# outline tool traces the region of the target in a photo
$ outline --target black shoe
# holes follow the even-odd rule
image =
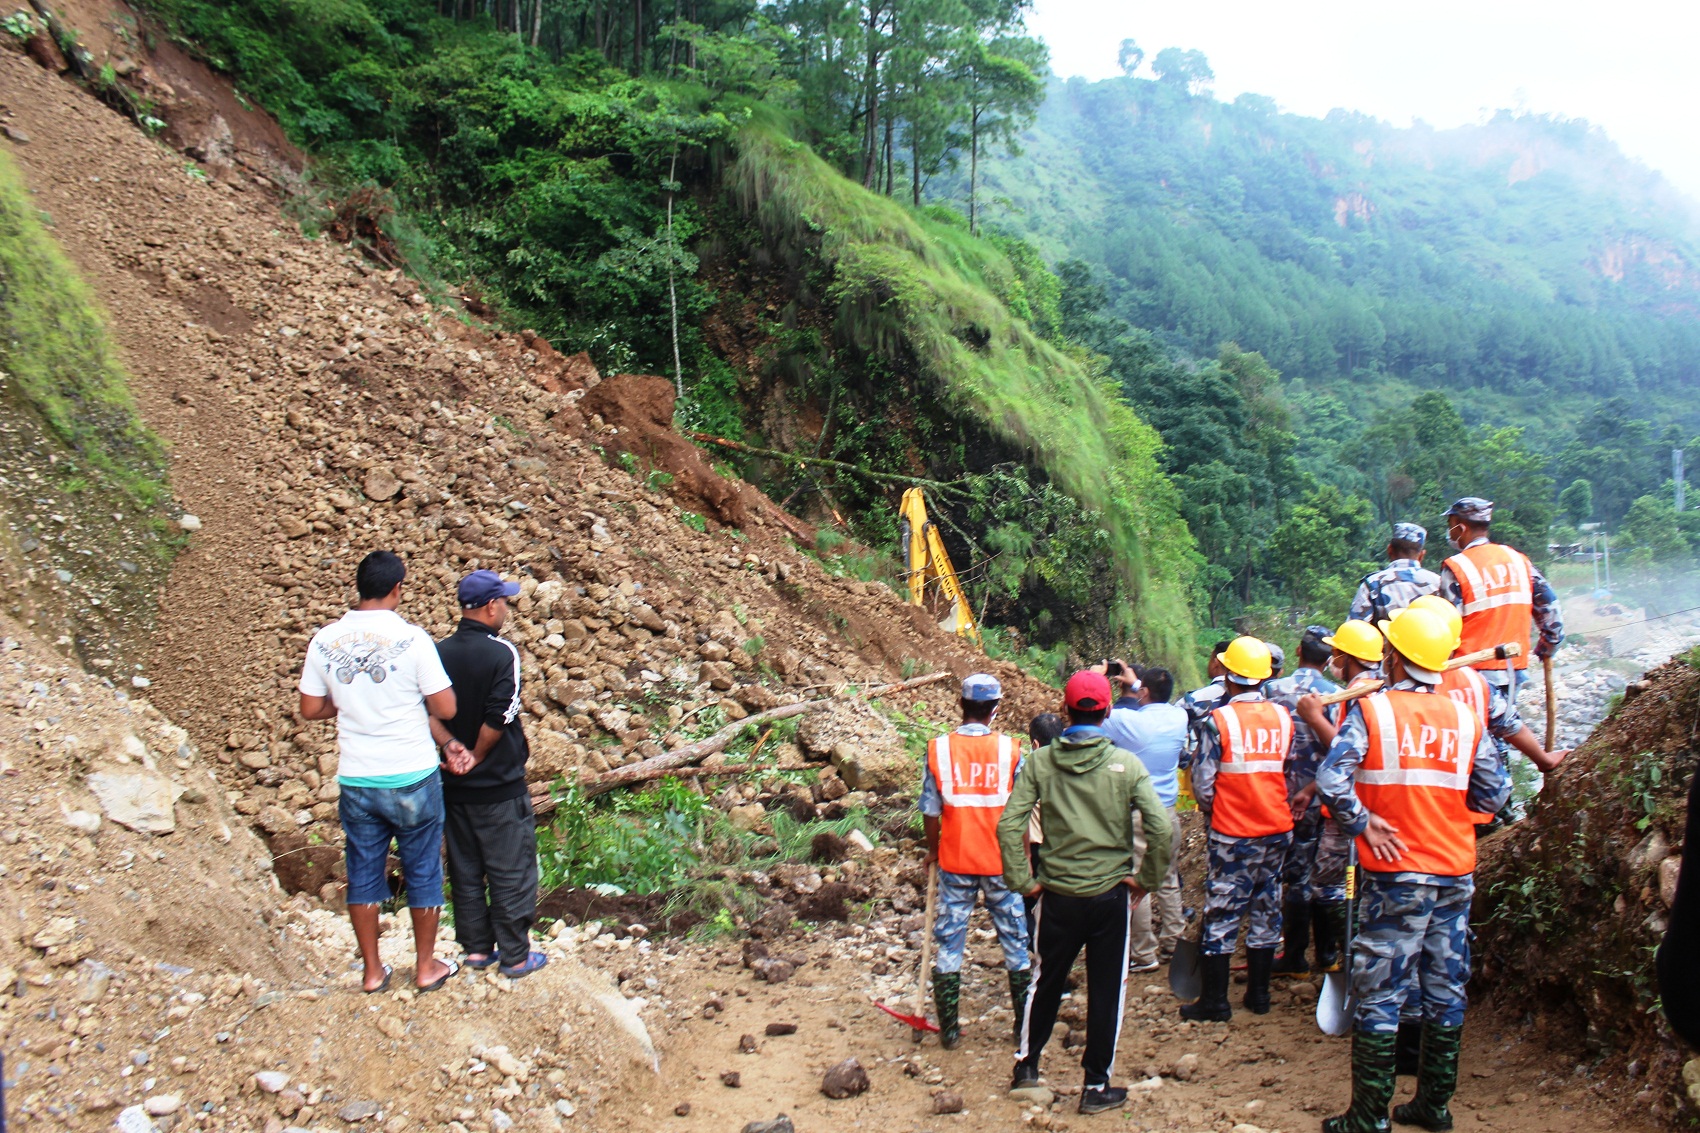
[[[1283,946],[1272,967],[1271,974],[1280,977],[1307,978],[1311,970],[1306,958],[1311,926],[1310,903],[1302,899],[1289,899],[1283,905]]]
[[[1396,1072],[1398,1076],[1416,1077],[1419,1073],[1421,1048],[1421,1021],[1400,1021],[1397,1033],[1395,1051]]]
[[[1037,1066],[1018,1061],[1015,1065],[1010,1089],[1024,1089],[1036,1087],[1041,1083]]]
[[[1346,940],[1347,918],[1346,901],[1318,901],[1312,903],[1312,921],[1317,957],[1316,970],[1325,973],[1340,971],[1344,963],[1344,955],[1350,943]]]
[[[1204,955],[1200,957],[1201,994],[1196,1003],[1184,1005],[1180,1008],[1180,1016],[1183,1021],[1229,1022],[1233,1014],[1227,999],[1231,956],[1225,955]]]
[[[1261,1015],[1269,1013],[1271,1006],[1270,983],[1272,966],[1275,959],[1275,950],[1271,948],[1247,949],[1248,968],[1247,988],[1243,1001],[1244,1006],[1253,1014]]]
[[[1078,1108],[1079,1114],[1088,1115],[1107,1111],[1125,1105],[1128,1094],[1127,1088],[1106,1085],[1102,1086],[1089,1086],[1083,1089]]]

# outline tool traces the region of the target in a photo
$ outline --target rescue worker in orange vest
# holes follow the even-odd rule
[[[1352,991],[1357,1003],[1352,1052],[1352,1100],[1346,1112],[1323,1122],[1324,1133],[1378,1133],[1389,1129],[1388,1108],[1395,1090],[1395,1047],[1402,1005],[1412,978],[1420,981],[1422,1014],[1420,1063],[1415,1100],[1394,1108],[1393,1120],[1435,1131],[1453,1128],[1448,1104],[1455,1090],[1470,963],[1468,927],[1476,856],[1475,817],[1497,811],[1510,793],[1510,779],[1482,720],[1470,707],[1439,692],[1439,684],[1454,641],[1447,622],[1432,610],[1406,609],[1384,624],[1386,689],[1353,702],[1317,774],[1318,792],[1341,826],[1357,838],[1360,864],[1366,872],[1361,921],[1352,954]]]
[[[1209,824],[1207,898],[1200,943],[1202,993],[1197,1002],[1180,1007],[1183,1020],[1228,1022],[1232,1013],[1227,997],[1231,956],[1237,944],[1240,920],[1250,912],[1246,937],[1248,977],[1244,1006],[1257,1015],[1270,1010],[1269,986],[1275,954],[1282,932],[1282,870],[1295,825],[1288,797],[1284,766],[1295,734],[1289,710],[1264,698],[1260,690],[1274,669],[1267,644],[1246,635],[1233,640],[1219,657],[1231,697],[1210,713],[1201,726],[1192,775],[1194,796]]]
[[[997,828],[1020,766],[1020,740],[991,729],[1001,698],[1001,684],[989,674],[973,674],[962,682],[960,707],[963,722],[955,731],[929,741],[920,802],[928,851],[923,867],[939,867],[934,935],[936,954],[932,978],[942,1046],[952,1050],[960,1040],[959,999],[969,917],[981,892],[1002,949],[1017,1026],[1022,1018],[1030,980],[1027,927],[1022,897],[1005,886]]]
[[[1516,707],[1498,688],[1488,683],[1480,672],[1468,667],[1444,670],[1437,685],[1439,692],[1467,705],[1483,720],[1489,734],[1500,747],[1501,759],[1505,757],[1505,744],[1516,748],[1544,773],[1556,768],[1569,751],[1547,752],[1521,719]],[[1407,992],[1399,1026],[1396,1053],[1397,1073],[1401,1076],[1416,1076],[1420,1070],[1421,993],[1417,981],[1413,980]],[[1431,610],[1445,620],[1457,655],[1462,620],[1455,606],[1436,595],[1424,595],[1412,601],[1409,608]],[[1479,823],[1476,828],[1479,833],[1485,828]]]
[[[1321,972],[1339,971],[1347,946],[1347,877],[1350,839],[1330,815],[1321,820],[1316,849],[1308,880],[1309,894],[1315,911],[1318,963]],[[1381,659],[1386,645],[1380,631],[1367,622],[1349,618],[1324,640],[1332,649],[1331,667],[1342,685],[1349,688],[1381,678]],[[1322,754],[1330,747],[1346,709],[1341,703],[1325,709],[1316,694],[1299,698],[1294,714],[1313,731]],[[1308,785],[1293,797],[1294,814],[1316,803],[1315,767],[1310,768]]]
[[[1523,648],[1515,658],[1479,662],[1473,667],[1514,702],[1520,673],[1526,668],[1531,651],[1532,627],[1539,632],[1531,652],[1537,659],[1552,656],[1564,639],[1563,626],[1556,592],[1525,554],[1509,546],[1489,541],[1489,527],[1493,512],[1493,501],[1467,496],[1455,502],[1444,514],[1448,524],[1448,541],[1459,552],[1444,561],[1437,594],[1454,605],[1462,616],[1461,652],[1471,653],[1514,641]]]
[[[1555,770],[1569,753],[1569,749],[1547,752],[1535,734],[1521,719],[1515,704],[1500,686],[1489,682],[1485,674],[1475,668],[1463,667],[1444,671],[1438,687],[1440,691],[1469,705],[1484,721],[1495,740],[1516,749],[1544,774]],[[1446,620],[1454,641],[1454,655],[1462,651],[1462,620],[1455,605],[1437,595],[1426,595],[1412,601],[1410,608],[1430,609]]]

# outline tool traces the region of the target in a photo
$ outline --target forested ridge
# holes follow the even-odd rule
[[[1694,428],[1681,391],[1700,352],[1687,213],[1597,133],[1575,123],[1502,118],[1470,135],[1401,131],[1361,118],[1297,119],[1250,95],[1226,106],[1208,96],[1208,62],[1196,52],[1159,52],[1156,80],[1047,83],[1045,47],[1025,31],[1022,0],[688,0],[668,6],[636,0],[146,0],[163,33],[230,75],[316,159],[298,206],[310,231],[358,200],[384,233],[375,249],[505,325],[537,328],[564,350],[588,350],[604,372],[660,372],[678,382],[680,427],[935,483],[932,504],[1000,651],[1038,662],[1126,647],[1191,668],[1194,642],[1236,621],[1279,637],[1311,617],[1334,618],[1396,517],[1432,519],[1445,498],[1473,492],[1499,499],[1502,533],[1540,557],[1555,524],[1638,522],[1673,552],[1691,535],[1663,497],[1669,446]],[[711,454],[826,528],[814,551],[838,570],[897,581],[892,482],[718,449]]]

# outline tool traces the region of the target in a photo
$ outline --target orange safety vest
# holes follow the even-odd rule
[[[1485,726],[1490,722],[1491,694],[1486,680],[1474,668],[1461,668],[1444,671],[1437,686],[1438,691],[1453,699],[1469,706]]]
[[[1527,556],[1509,546],[1483,542],[1447,559],[1444,565],[1452,570],[1463,599],[1461,653],[1478,652],[1504,643],[1519,642],[1523,650],[1513,659],[1488,659],[1473,666],[1478,669],[1524,669],[1528,663],[1533,615],[1532,566]]]
[[[1228,837],[1253,838],[1291,831],[1295,825],[1288,802],[1284,766],[1293,738],[1293,719],[1285,707],[1265,700],[1225,704],[1211,712],[1221,742],[1221,756],[1211,817],[1211,830]]]
[[[928,767],[940,792],[943,805],[940,819],[939,866],[946,872],[971,875],[998,875],[1004,872],[996,828],[1013,787],[1018,751],[1015,739],[995,733],[977,737],[953,733],[930,740],[928,747]]]
[[[1356,792],[1364,806],[1397,827],[1408,850],[1391,864],[1375,856],[1364,839],[1359,838],[1359,865],[1375,873],[1413,872],[1452,877],[1473,873],[1476,857],[1475,818],[1465,805],[1476,749],[1483,736],[1484,723],[1465,703],[1442,695],[1404,691],[1374,693],[1361,701],[1368,736],[1365,756],[1355,776]]]

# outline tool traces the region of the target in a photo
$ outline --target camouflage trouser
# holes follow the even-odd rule
[[[1281,870],[1293,834],[1288,832],[1259,838],[1232,838],[1211,833],[1208,839],[1209,872],[1207,881],[1205,919],[1200,952],[1211,956],[1233,953],[1241,919],[1250,910],[1246,942],[1248,948],[1275,948],[1280,944],[1282,929],[1282,903]]]
[[[935,970],[942,973],[957,973],[963,966],[969,918],[979,893],[985,893],[985,903],[1004,954],[1005,967],[1012,971],[1029,967],[1027,926],[1024,905],[1020,896],[1007,888],[1001,876],[956,874],[940,869],[938,875],[938,890],[934,936],[936,951]]]
[[[1320,806],[1314,806],[1295,822],[1292,840],[1283,863],[1281,875],[1285,893],[1295,899],[1303,899],[1308,893],[1323,822]]]
[[[1331,816],[1321,820],[1316,850],[1313,859],[1309,883],[1309,896],[1312,901],[1346,901],[1346,876],[1352,839],[1338,825]]]
[[[1374,1033],[1396,1033],[1406,998],[1414,984],[1420,989],[1422,1021],[1448,1027],[1463,1025],[1466,1005],[1465,987],[1470,975],[1469,913],[1474,890],[1473,876],[1438,879],[1434,882],[1384,881],[1369,873],[1362,887],[1362,917],[1352,951],[1352,990],[1358,1001],[1356,1029]]]

